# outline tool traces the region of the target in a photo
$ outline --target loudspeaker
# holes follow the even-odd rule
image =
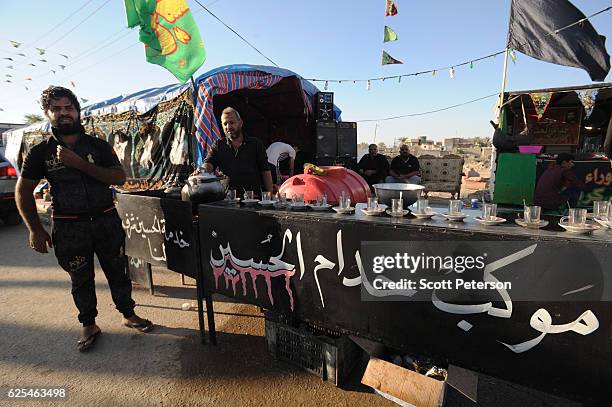
[[[339,157],[357,158],[357,123],[353,122],[337,122],[337,138],[338,142],[337,152]]]
[[[316,121],[334,121],[335,117],[333,109],[333,92],[318,92],[316,95]]]
[[[337,145],[336,122],[319,121],[316,125],[316,157],[320,158],[337,157]]]

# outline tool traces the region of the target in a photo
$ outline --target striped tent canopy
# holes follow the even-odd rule
[[[247,130],[257,129],[257,120],[265,118],[266,122],[288,116],[294,116],[296,111],[300,111],[306,120],[312,113],[315,94],[319,91],[317,87],[290,70],[275,67],[248,65],[228,65],[210,71],[200,76],[195,80],[197,87],[197,103],[195,120],[197,141],[196,162],[201,163],[208,150],[216,140],[220,139],[223,135],[217,120],[222,109],[228,106],[234,107],[242,114]],[[340,110],[334,106],[336,118],[340,119]],[[257,92],[269,89],[269,92]]]

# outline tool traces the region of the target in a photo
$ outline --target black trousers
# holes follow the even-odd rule
[[[52,236],[55,254],[60,266],[69,273],[72,283],[72,294],[75,304],[79,311],[78,320],[85,326],[94,324],[97,313],[97,300],[94,279],[94,252],[97,256],[108,282],[113,300],[118,311],[126,318],[133,316],[135,304],[131,296],[132,287],[127,271],[124,249],[125,234],[123,230],[119,216],[114,211],[108,214],[92,220],[79,221],[54,219]]]

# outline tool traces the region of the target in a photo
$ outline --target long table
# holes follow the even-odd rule
[[[485,227],[472,220],[480,211],[466,211],[471,217],[462,222],[448,222],[438,218],[433,220],[366,216],[358,208],[354,215],[342,215],[331,212],[300,212],[216,203],[199,206],[199,229],[202,267],[206,289],[326,328],[378,341],[400,352],[423,355],[530,386],[584,400],[603,400],[611,395],[612,365],[612,316],[609,309],[612,296],[612,234],[601,230],[589,235],[577,235],[551,230],[527,230],[509,222],[503,225]],[[403,298],[392,301],[365,301],[362,291],[365,262],[362,247],[363,242],[409,242],[420,247],[460,243],[464,249],[485,248],[500,258],[529,247],[533,254],[501,272],[512,275],[516,283],[530,288],[536,299],[500,297],[500,302],[475,312],[456,304],[441,306],[433,301],[419,301]],[[559,287],[559,278],[567,286]]]

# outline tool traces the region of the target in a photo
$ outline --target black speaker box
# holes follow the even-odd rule
[[[337,157],[337,145],[336,122],[318,121],[316,127],[316,157],[318,158]]]
[[[337,149],[338,157],[347,157],[357,159],[357,123],[353,122],[338,122],[337,125]]]
[[[335,117],[333,109],[333,92],[318,92],[316,95],[316,121],[335,121]]]

